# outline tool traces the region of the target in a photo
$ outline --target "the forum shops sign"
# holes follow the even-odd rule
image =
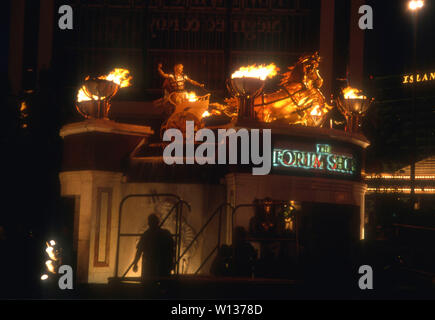
[[[329,174],[339,174],[353,176],[357,171],[356,159],[352,155],[333,152],[331,146],[327,144],[317,144],[313,151],[303,151],[292,149],[273,148],[273,167],[276,169],[289,169],[313,171],[321,172]]]

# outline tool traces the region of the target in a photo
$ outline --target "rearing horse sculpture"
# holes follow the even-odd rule
[[[301,57],[294,66],[288,68],[288,72],[282,74],[283,77],[280,83],[280,89],[275,92],[268,94],[266,93],[256,98],[254,102],[254,107],[257,119],[266,122],[282,122],[290,124],[299,124],[311,126],[320,126],[325,116],[333,107],[328,105],[324,96],[320,91],[323,81],[319,73],[320,56],[317,52],[313,54]],[[226,100],[230,108],[238,101],[234,98]]]

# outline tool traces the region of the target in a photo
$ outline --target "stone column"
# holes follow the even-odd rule
[[[77,236],[77,281],[80,283],[103,283],[107,282],[107,278],[113,275],[114,271],[115,257],[115,252],[117,237],[118,211],[120,199],[120,191],[122,179],[122,173],[96,171],[91,170],[87,171],[72,171],[60,173],[61,191],[61,196],[75,196],[80,198],[80,204],[79,213],[75,218],[74,224],[78,230],[76,230]]]
[[[10,18],[9,52],[8,78],[11,86],[11,93],[15,95],[19,94],[22,88],[23,60],[24,36],[24,27],[25,5],[25,0],[15,0],[10,2],[11,7]]]
[[[128,166],[129,160],[136,149],[137,145],[148,138],[154,132],[148,127],[117,123],[113,121],[99,120],[88,120],[67,125],[62,128],[60,134],[64,140],[64,148],[62,166],[62,170],[60,174],[61,196],[75,196],[80,198],[80,207],[74,221],[77,246],[77,279],[79,283],[106,283],[114,274],[117,239],[119,206],[121,199],[121,190],[124,172]]]
[[[366,31],[359,28],[358,22],[361,15],[358,12],[359,8],[367,1],[364,0],[352,0],[351,5],[350,35],[349,52],[349,81],[351,86],[359,88],[362,88],[363,84],[364,76],[364,35]]]
[[[328,101],[332,92],[332,86],[334,82],[334,41],[335,13],[335,0],[322,0],[321,3],[320,40],[320,48],[319,52],[322,59],[322,63],[320,65],[320,71],[324,81],[322,88],[322,91]]]

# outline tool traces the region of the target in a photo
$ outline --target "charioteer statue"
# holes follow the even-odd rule
[[[162,69],[162,63],[158,63],[158,71],[161,76],[165,79],[163,86],[165,96],[167,96],[173,92],[185,92],[185,82],[187,81],[193,85],[204,88],[206,86],[191,79],[185,74],[183,72],[184,67],[183,64],[179,63],[174,66],[174,74],[166,74]]]
[[[201,122],[202,114],[208,109],[210,93],[199,97],[192,93],[188,93],[185,86],[186,81],[195,86],[203,88],[206,86],[192,79],[183,73],[184,65],[178,62],[174,67],[174,74],[166,74],[162,69],[162,63],[159,63],[157,68],[160,75],[165,79],[163,84],[164,98],[159,100],[159,103],[164,110],[167,118],[161,129],[174,128],[184,129],[186,120],[190,120],[195,122],[195,127],[198,128],[201,126]]]

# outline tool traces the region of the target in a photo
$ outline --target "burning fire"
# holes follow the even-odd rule
[[[211,116],[211,113],[206,110],[202,115],[202,118],[205,118]]]
[[[122,88],[126,87],[131,86],[132,75],[131,77],[129,74],[129,70],[120,68],[115,68],[114,70],[107,75],[104,75],[97,78],[99,79],[111,81],[117,84]],[[77,94],[77,102],[87,101],[94,100],[98,100],[100,99],[102,100],[106,97],[102,97],[94,96],[91,98],[86,95],[83,85],[79,90]],[[88,75],[85,79],[86,80],[90,79]]]
[[[129,81],[133,78],[129,74],[129,70],[120,68],[115,68],[114,70],[107,75],[98,77],[98,79],[106,80],[114,82],[120,86],[120,88],[131,86],[131,82]]]
[[[360,100],[367,99],[367,97],[363,95],[362,94],[362,90],[350,87],[347,87],[342,90],[344,97],[344,99],[362,99]]]
[[[50,258],[51,259],[55,261],[57,260],[54,253],[54,248],[50,246],[48,247],[47,247],[45,251],[46,251],[46,252]]]
[[[258,78],[262,80],[266,80],[266,78],[273,78],[278,73],[279,69],[273,62],[272,64],[266,65],[261,65],[257,66],[256,64],[249,66],[245,67],[241,67],[240,69],[233,73],[231,77],[232,79],[237,78]]]
[[[193,92],[187,93],[186,91],[186,99],[190,102],[196,102],[198,99],[195,93]]]
[[[321,113],[320,106],[318,105],[316,105],[312,110],[310,114],[312,116],[318,116],[318,117],[322,116],[322,111]]]
[[[22,101],[20,105],[20,112],[23,113],[27,110],[27,105],[25,101]]]
[[[56,273],[54,268],[52,260],[47,260],[45,264],[46,264],[48,271],[54,274],[55,273]]]
[[[49,273],[55,274],[57,273],[57,269],[61,263],[61,258],[60,251],[53,246],[56,246],[56,242],[53,240],[49,240],[51,241],[46,242],[46,247],[45,251],[49,257],[49,258],[45,263],[46,268]],[[41,280],[46,280],[50,277],[46,274],[41,275]]]
[[[93,96],[92,99],[86,95],[84,90],[85,90],[83,85],[79,90],[77,96],[77,102],[87,101],[94,100],[98,100],[98,98],[97,96]],[[85,80],[89,79],[89,76],[85,78]],[[104,97],[101,98],[104,99]]]

